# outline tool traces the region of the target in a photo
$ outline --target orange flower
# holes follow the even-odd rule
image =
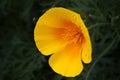
[[[82,72],[83,68],[82,61],[85,63],[90,63],[92,59],[91,56],[92,50],[91,43],[88,31],[84,23],[79,14],[67,9],[59,7],[55,7],[57,8],[52,8],[47,11],[41,16],[37,22],[34,32],[34,38],[36,45],[39,50],[44,55],[51,55],[49,59],[49,64],[52,69],[57,73],[67,77],[74,77],[78,75]]]

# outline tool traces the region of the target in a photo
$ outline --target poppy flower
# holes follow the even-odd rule
[[[91,42],[88,30],[79,14],[73,11],[60,7],[56,7],[48,10],[39,18],[36,24],[34,31],[34,38],[36,45],[38,49],[42,54],[47,56],[50,55],[51,55],[48,62],[49,62],[50,67],[57,73],[67,77],[74,77],[78,75],[82,72],[83,68],[83,66],[82,62],[86,63],[90,63],[92,59],[91,55],[92,51]]]

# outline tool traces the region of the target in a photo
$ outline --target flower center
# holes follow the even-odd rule
[[[85,39],[84,40],[84,36],[80,28],[80,27],[73,23],[69,21],[65,20],[63,20],[62,25],[63,23],[63,27],[61,28],[57,28],[53,31],[56,31],[54,33],[57,39],[63,41],[67,41],[77,44],[82,44],[83,43]]]

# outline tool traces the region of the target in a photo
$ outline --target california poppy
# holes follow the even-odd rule
[[[79,14],[73,11],[60,7],[54,7],[56,8],[52,8],[46,11],[38,20],[34,30],[34,39],[37,47],[42,54],[48,56],[46,55],[51,55],[49,59],[49,64],[52,69],[57,73],[67,77],[74,77],[78,75],[82,72],[83,68],[82,60],[85,63],[90,63],[92,59],[91,55],[92,51],[91,42],[88,30]]]

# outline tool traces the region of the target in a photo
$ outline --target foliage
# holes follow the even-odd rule
[[[120,80],[120,62],[119,58],[120,54],[119,55],[120,39],[120,24],[119,26],[120,20],[120,5],[119,7],[120,0],[33,0],[1,0],[0,3],[0,56],[0,80],[53,80]],[[34,40],[33,32],[35,24],[38,18],[48,9],[52,7],[57,7],[55,6],[64,7],[73,10],[81,14],[82,17],[90,32],[92,42],[93,46],[93,62],[89,65],[84,65],[85,68],[81,75],[78,76],[73,78],[67,78],[59,75],[53,72],[50,68],[47,62],[47,61],[49,57],[45,57],[37,50],[35,45]]]

